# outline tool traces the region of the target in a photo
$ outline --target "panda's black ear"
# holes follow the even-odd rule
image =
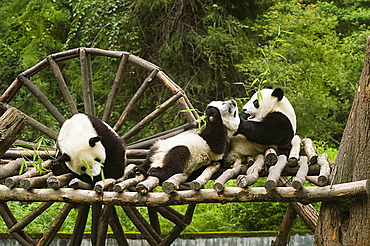
[[[273,86],[269,84],[268,86],[267,84],[265,88],[268,89],[272,89],[273,87]]]
[[[284,93],[284,92],[281,88],[278,88],[274,89],[274,90],[271,95],[277,97],[279,101],[283,99]]]
[[[89,145],[92,147],[94,147],[96,143],[100,141],[101,139],[101,137],[99,136],[95,136],[97,137],[93,137],[89,139]]]

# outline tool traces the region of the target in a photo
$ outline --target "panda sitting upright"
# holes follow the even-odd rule
[[[122,140],[114,130],[107,124],[96,117],[84,114],[76,114],[64,122],[60,130],[58,138],[58,145],[60,152],[56,164],[52,165],[52,170],[55,175],[59,175],[72,171],[79,178],[84,181],[89,183],[96,182],[102,179],[102,169],[105,178],[118,178],[123,175],[126,164],[125,148]]]
[[[265,88],[255,93],[247,103],[243,107],[243,111],[240,115],[240,124],[236,133],[234,136],[230,138],[230,151],[226,158],[227,161],[230,161],[247,156],[255,157],[256,155],[261,154],[270,147],[272,147],[276,149],[288,147],[296,132],[296,117],[294,109],[291,104],[285,96],[283,90],[280,88],[273,89],[270,87]]]
[[[205,112],[206,120],[206,127],[197,132],[193,129],[179,134],[170,138],[157,141],[151,148],[149,153],[143,164],[137,166],[138,171],[147,176],[153,176],[158,178],[161,184],[176,173],[185,173],[189,174],[202,167],[208,165],[213,161],[217,161],[222,160],[228,149],[228,138],[233,135],[236,131],[240,122],[237,105],[233,99],[229,101],[214,101],[207,105]]]

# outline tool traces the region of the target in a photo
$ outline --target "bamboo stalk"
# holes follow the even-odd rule
[[[268,178],[266,180],[264,185],[266,189],[270,191],[275,189],[280,176],[287,162],[287,157],[284,155],[280,155],[278,158],[278,160],[275,166],[270,167],[269,172]]]
[[[74,246],[81,245],[83,237],[84,231],[85,231],[86,223],[88,218],[88,214],[90,209],[90,205],[88,204],[83,204],[81,209],[79,210],[72,236],[71,240],[69,245]]]
[[[228,169],[222,173],[222,175],[217,178],[213,185],[214,190],[217,192],[221,192],[224,188],[225,183],[229,180],[235,177],[240,173],[241,167],[241,159],[238,158],[231,169]]]
[[[77,108],[69,91],[62,74],[60,69],[58,65],[55,61],[51,55],[50,54],[47,58],[47,59],[55,77],[61,91],[64,99],[65,99],[68,106],[72,114],[77,114],[78,112]]]
[[[49,201],[51,202],[44,202],[36,208],[32,210],[32,212],[27,215],[21,220],[19,221],[9,228],[8,233],[16,232],[20,232],[21,231],[30,223],[41,214],[55,202]]]
[[[84,48],[80,48],[80,62],[81,70],[82,86],[84,102],[85,109],[85,113],[90,115],[94,115],[95,117],[94,93],[92,77],[91,64],[91,60],[90,55],[86,53],[86,49]]]
[[[177,93],[170,98],[159,106],[152,112],[145,117],[136,125],[131,129],[124,135],[121,137],[125,140],[129,139],[130,138],[135,135],[146,126],[153,120],[158,117],[158,116],[164,112],[178,100],[178,98],[182,97],[183,96],[181,93]]]
[[[51,115],[61,124],[65,121],[64,117],[52,103],[41,90],[28,79],[24,76],[22,74],[18,76],[18,78],[27,88],[44,106]]]
[[[294,167],[292,166],[297,166],[300,152],[300,148],[301,140],[299,136],[297,135],[295,135],[291,141],[291,146],[292,146],[290,151],[288,161],[288,165]]]
[[[102,120],[105,122],[109,122],[111,114],[113,109],[114,103],[118,94],[118,91],[122,83],[124,78],[123,75],[124,70],[126,66],[129,54],[125,53],[122,56],[115,79],[114,79],[112,87],[108,96],[107,100],[103,114]]]
[[[306,181],[306,177],[308,172],[308,158],[305,156],[301,156],[299,160],[299,169],[297,173],[295,178],[293,179],[292,186],[293,188],[297,189],[297,190],[302,188],[305,181]]]
[[[150,84],[155,77],[158,71],[159,70],[153,70],[150,74],[144,81],[140,87],[131,99],[124,110],[116,123],[113,128],[116,132],[117,131],[120,129],[124,122],[127,116],[135,106]]]
[[[50,244],[56,235],[62,225],[67,217],[70,211],[73,207],[74,205],[69,203],[65,203],[63,207],[55,219],[51,224],[49,228],[45,233],[44,231],[43,237],[39,240],[37,245],[39,246],[48,245]]]
[[[218,171],[221,165],[219,162],[214,162],[216,163],[213,163],[205,169],[202,173],[197,179],[192,181],[190,184],[190,188],[193,190],[199,190],[204,187],[204,186],[210,179],[214,173]]]
[[[253,165],[247,169],[247,171],[246,175],[239,175],[236,180],[237,185],[240,187],[244,188],[249,186],[253,184],[258,180],[259,174],[259,173],[262,169],[264,165],[264,156],[261,154],[257,156],[255,161]]]

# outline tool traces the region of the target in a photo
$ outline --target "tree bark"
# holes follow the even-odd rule
[[[368,38],[364,65],[357,92],[355,96],[354,100],[338,152],[335,164],[338,167],[334,177],[333,184],[362,180],[370,178],[370,153],[369,149],[370,143],[370,72],[370,38]],[[323,202],[321,208],[318,225],[315,234],[315,245],[370,245],[370,199],[365,195],[335,202]]]

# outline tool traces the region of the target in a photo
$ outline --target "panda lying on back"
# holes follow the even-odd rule
[[[236,131],[240,122],[236,101],[232,100],[230,101],[214,101],[209,104],[205,110],[206,120],[206,127],[199,132],[193,130],[189,130],[167,139],[160,140],[153,145],[144,163],[137,167],[138,171],[148,176],[153,176],[158,178],[162,183],[176,173],[185,173],[189,174],[201,167],[208,165],[213,161],[218,161],[223,159],[224,155],[228,148],[228,137],[232,136]]]
[[[60,130],[58,138],[58,146],[60,151],[57,164],[52,166],[52,170],[55,175],[60,175],[64,173],[72,171],[77,177],[86,182],[95,182],[101,180],[101,170],[103,169],[105,178],[118,178],[122,176],[125,168],[126,163],[125,149],[123,141],[113,129],[109,125],[97,118],[86,114],[76,114],[64,122]],[[93,181],[91,177],[93,175]]]
[[[296,116],[293,107],[285,96],[283,90],[280,88],[272,89],[269,87],[254,94],[248,102],[243,107],[243,111],[240,115],[241,120],[236,134],[230,138],[230,151],[226,159],[228,161],[247,156],[255,157],[257,155],[262,153],[270,147],[277,149],[279,148],[288,147],[296,131]]]

